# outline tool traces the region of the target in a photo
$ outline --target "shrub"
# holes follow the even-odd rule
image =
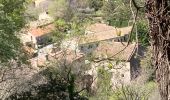
[[[113,95],[108,99],[111,100],[148,100],[148,99],[155,88],[156,86],[155,82],[149,82],[149,83],[142,85],[137,84],[139,85],[133,85],[133,84],[129,86],[126,86],[122,85],[122,87],[116,89],[113,93]]]

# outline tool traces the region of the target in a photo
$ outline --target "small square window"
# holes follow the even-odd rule
[[[121,77],[124,77],[124,74],[121,74]]]
[[[81,50],[83,50],[83,48],[85,47],[81,46]]]
[[[92,44],[91,46],[90,44],[88,48],[89,49],[93,48]]]
[[[97,48],[99,45],[99,43],[97,43],[96,46]]]

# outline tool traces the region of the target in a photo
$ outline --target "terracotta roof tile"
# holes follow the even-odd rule
[[[87,27],[86,30],[89,31],[97,33],[97,32],[101,32],[110,30],[114,30],[114,27],[110,26],[109,26],[106,24],[98,23],[94,23],[96,24],[93,24]]]
[[[109,42],[103,42],[103,44],[102,42],[94,52],[94,57],[98,59],[98,58],[102,59],[100,58],[109,58],[117,60],[120,60],[129,61],[134,53],[136,49],[136,45],[135,43],[131,44],[130,43],[127,47],[127,43],[123,42],[124,43],[118,42],[113,42],[107,43]]]
[[[128,26],[130,27],[118,28],[114,29],[100,32],[96,33],[93,33],[85,35],[80,38],[79,44],[83,44],[88,43],[101,41],[111,39],[118,37],[119,37],[117,34],[118,30],[119,31],[121,32],[120,36],[123,36],[130,33],[132,28],[132,26]]]
[[[56,27],[52,24],[45,26],[41,28],[40,27],[31,29],[30,30],[29,32],[34,36],[37,37],[42,36],[46,34],[48,34],[54,30],[55,28]]]
[[[115,35],[115,30],[108,30],[110,31],[105,31],[98,33],[94,33],[86,35],[81,37],[79,43],[82,44],[90,43],[95,42],[106,40],[111,39],[117,37],[116,33]]]

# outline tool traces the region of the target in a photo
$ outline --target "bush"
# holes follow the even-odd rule
[[[156,86],[155,82],[149,82],[149,83],[142,85],[137,84],[139,85],[133,85],[127,86],[121,85],[123,86],[114,91],[112,96],[111,96],[109,100],[148,100],[148,98],[149,98],[151,94],[154,90]]]
[[[148,30],[149,30],[147,22],[144,20],[140,20],[142,21],[138,21],[137,24],[137,28],[138,38],[138,42],[142,44],[142,46],[146,47],[149,46],[149,35]],[[136,32],[134,27],[134,31],[133,31],[131,40],[134,41],[136,41]]]
[[[15,93],[10,96],[7,100],[89,100],[86,97],[79,95],[79,92],[77,92],[75,86],[76,88],[75,81],[76,76],[69,71],[63,72],[66,74],[61,75],[62,72],[58,72],[60,71],[56,68],[50,67],[41,72],[39,73],[42,74],[45,78],[46,76],[47,81],[46,83],[38,85],[37,86],[31,85],[33,87],[28,91],[27,91],[20,93]]]
[[[141,60],[140,63],[142,71],[141,75],[142,74],[146,76],[144,76],[146,80],[147,81],[153,81],[155,78],[155,69],[152,64],[151,61],[152,63],[151,59],[152,60],[151,56],[152,52],[150,48],[148,47],[146,52],[145,52],[144,56]]]
[[[112,87],[110,83],[111,83],[111,73],[107,70],[104,69],[104,67],[100,67],[102,68],[99,68],[97,74],[98,72],[97,81],[97,89],[95,95],[95,96],[90,97],[90,100],[108,100],[111,95],[112,88],[110,87]]]

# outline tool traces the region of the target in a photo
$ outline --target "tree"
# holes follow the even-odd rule
[[[109,0],[109,1],[104,3],[103,8],[102,6],[103,17],[108,23],[109,21],[109,24],[113,26],[120,27],[127,26],[130,19],[131,20],[132,18],[131,13],[129,8],[126,7],[129,6],[129,2],[128,4],[127,1],[119,0]]]
[[[70,21],[72,19],[73,15],[73,9],[71,9],[71,6],[69,0],[54,0],[53,4],[52,2],[51,5],[49,7],[49,13],[56,18],[61,18],[67,21]]]
[[[102,8],[104,0],[89,0],[89,4],[90,8],[94,8],[96,10],[94,11],[98,11],[101,7]]]
[[[72,63],[68,64],[68,60],[67,62],[66,57],[67,56],[66,52],[62,52],[65,53],[59,58],[62,60],[60,60],[56,58],[52,64],[52,62],[47,65],[45,69],[43,69],[39,70],[35,75],[34,73],[31,79],[30,78],[31,81],[28,80],[24,82],[29,83],[23,87],[28,87],[30,88],[22,91],[17,88],[16,88],[14,92],[11,93],[9,97],[7,97],[7,99],[18,100],[88,100],[83,94],[82,96],[82,92],[89,90],[89,87],[90,89],[92,83],[92,79],[91,75],[88,75],[83,72],[86,70],[86,67],[83,67],[76,64],[73,65]],[[10,71],[7,73],[4,71],[2,81],[6,81],[9,82],[8,79],[9,81],[8,77],[5,79],[8,74]],[[43,79],[40,83],[36,81],[40,79],[40,77],[43,77]],[[23,88],[22,84],[15,84],[18,85]],[[17,76],[15,73],[13,75],[9,74],[12,76]],[[18,81],[20,81],[19,77],[17,78],[13,77],[16,79],[18,79]],[[41,76],[36,78],[35,76]],[[0,86],[1,84],[1,79],[0,81]],[[23,72],[21,71],[20,72],[19,74]],[[28,71],[26,72],[23,73],[26,73],[30,71]],[[18,76],[22,76],[23,75],[18,75]],[[22,68],[25,69],[26,67]],[[90,84],[89,82],[90,80]]]
[[[24,6],[25,0],[0,0],[0,33],[0,62],[6,62],[11,59],[15,59],[19,56],[21,45],[20,46],[20,41],[17,37],[17,34],[16,34],[24,25],[25,24],[24,19]]]
[[[169,0],[146,0],[146,14],[148,18],[149,22],[150,33],[149,34],[151,39],[150,43],[151,42],[153,53],[153,64],[156,70],[156,78],[159,85],[159,88],[162,100],[168,100],[170,95],[170,83],[169,85],[170,79],[169,77],[170,73],[170,64],[169,66],[170,60],[170,40],[169,35],[170,29],[169,31],[170,21],[169,23],[170,17],[170,4]]]
[[[149,32],[148,28],[148,24],[146,20],[138,20],[136,24],[137,26],[137,27],[138,41],[141,45],[145,47],[149,46],[149,36],[148,32]],[[132,38],[131,39],[132,41],[136,41],[136,30],[134,30],[132,34]]]
[[[88,100],[88,99],[84,97],[79,94],[80,92],[75,89],[76,86],[75,81],[76,76],[72,73],[69,71],[65,72],[64,71],[65,75],[61,75],[61,72],[59,72],[54,68],[50,68],[52,67],[48,68],[39,73],[39,74],[44,76],[48,80],[46,80],[47,82],[43,84],[35,85],[31,84],[31,88],[29,90],[20,92],[16,92],[9,96],[8,99],[17,100]]]

